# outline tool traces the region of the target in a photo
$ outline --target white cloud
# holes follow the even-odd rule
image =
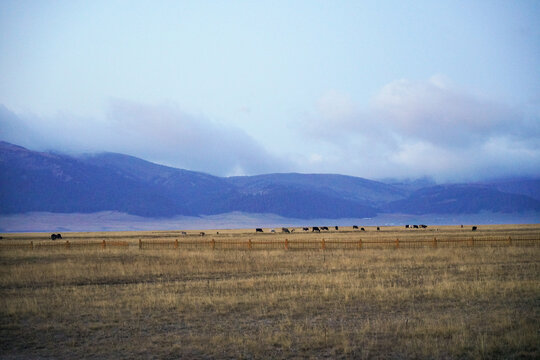
[[[348,173],[369,177],[388,177],[405,176],[410,177],[431,176],[441,181],[450,180],[457,181],[490,177],[516,175],[540,175],[540,119],[498,102],[471,94],[453,85],[451,81],[443,76],[436,76],[424,81],[398,80],[385,85],[373,98],[368,108],[362,109],[355,105],[348,95],[331,92],[332,96],[324,95],[318,103],[325,107],[318,106],[319,112],[311,117],[310,124],[315,129],[331,129],[332,135],[318,133],[315,137],[320,143],[332,143],[334,155],[340,153],[344,163],[348,164]]]
[[[449,147],[462,147],[482,143],[493,136],[502,133],[507,135],[521,132],[520,114],[506,106],[495,102],[479,98],[450,86],[439,78],[433,78],[427,81],[419,81],[399,80],[384,86],[374,99],[373,104],[375,114],[391,130],[408,137],[432,143],[436,146]]]
[[[35,116],[18,116],[4,109],[0,117],[0,128],[3,134],[3,139],[36,150],[52,150],[76,153],[105,151],[125,153],[151,161],[178,167],[220,175],[256,174],[271,171],[277,172],[287,170],[287,162],[269,153],[241,129],[212,121],[202,116],[197,116],[185,113],[171,105],[157,106],[147,105],[121,100],[113,100],[110,104],[106,120],[85,119],[64,115],[46,119]]]
[[[440,75],[424,81],[398,80],[383,86],[364,109],[356,103],[352,95],[333,90],[326,93],[314,105],[314,110],[305,122],[296,127],[297,133],[293,141],[275,141],[280,153],[289,155],[279,158],[268,151],[242,129],[214,121],[205,116],[187,113],[172,105],[148,105],[122,100],[110,101],[107,114],[103,119],[82,118],[65,114],[50,118],[14,114],[0,106],[0,132],[4,140],[38,150],[56,150],[76,153],[110,151],[124,153],[163,164],[220,175],[256,174],[285,171],[339,173],[369,178],[430,176],[440,181],[452,180],[461,181],[493,177],[519,175],[540,175],[540,113],[513,108],[501,103],[463,91]]]

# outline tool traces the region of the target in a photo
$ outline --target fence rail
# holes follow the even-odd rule
[[[384,248],[418,248],[504,246],[540,246],[540,233],[514,236],[496,236],[425,238],[387,238],[363,239],[315,239],[291,240],[287,239],[267,240],[238,240],[234,239],[226,240],[168,240],[148,240],[138,239],[138,250],[165,249],[172,249],[201,250],[205,249],[218,250],[330,250],[336,249],[353,250]],[[127,249],[131,243],[124,241],[67,241],[57,242],[0,242],[0,250],[18,249],[29,250],[62,249]]]
[[[0,249],[25,249],[32,250],[74,249],[93,248],[97,249],[116,248],[125,248],[129,247],[129,243],[125,241],[78,241],[72,242],[68,241],[57,242],[59,241],[51,242],[38,242],[34,243],[33,241],[28,242],[6,243],[0,243]]]
[[[266,241],[252,240],[234,241],[226,240],[216,241],[215,239],[202,241],[147,241],[139,240],[139,250],[172,248],[177,249],[239,249],[249,250],[266,249],[303,250],[358,249],[359,250],[367,248],[395,248],[458,247],[503,246],[540,246],[540,234],[535,236],[503,237],[479,237],[445,238],[439,239],[436,237],[429,239],[407,239],[393,238],[370,240],[336,240],[331,239],[309,240],[282,240]]]

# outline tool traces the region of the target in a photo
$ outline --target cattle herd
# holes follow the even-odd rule
[[[425,224],[415,225],[410,225],[409,224],[405,225],[405,229],[425,229],[429,227]],[[329,231],[329,227],[325,226],[312,226],[311,231],[320,233],[322,231]],[[294,227],[290,229],[282,226],[282,233],[291,233],[295,231]],[[353,225],[352,228],[353,230],[366,231],[365,227],[360,227],[360,229],[358,225]],[[263,228],[255,228],[256,233],[262,233],[264,232]],[[310,231],[310,228],[311,227],[302,227],[302,231],[306,232]],[[472,226],[472,231],[475,231],[479,228],[476,226]],[[376,230],[381,232],[381,227],[377,225]],[[339,226],[334,226],[335,231],[339,231]],[[275,229],[271,229],[270,232],[275,233]],[[463,225],[460,226],[463,228]]]
[[[330,228],[327,226],[312,226],[311,229],[312,232],[330,231]],[[294,228],[290,228],[282,227],[281,230],[282,233],[294,233],[296,229]],[[255,229],[256,233],[262,233],[264,232],[263,228],[257,228]],[[306,232],[310,231],[310,227],[302,227],[302,231]],[[339,226],[334,226],[335,231],[339,231]],[[276,233],[274,229],[270,229],[271,234],[272,233]],[[352,229],[358,229],[358,226],[354,225]],[[376,230],[380,230],[379,226]],[[362,230],[365,231],[364,227]]]
[[[311,231],[319,233],[322,231],[329,231],[329,227],[325,226],[312,226]],[[424,224],[418,225],[408,225],[408,224],[404,226],[407,229],[426,229],[428,226]],[[282,233],[294,233],[295,229],[293,228],[282,227]],[[53,240],[62,239],[62,235],[58,233],[59,234],[51,234],[50,239]],[[352,228],[353,230],[366,231],[365,227],[358,227],[357,225],[353,225]],[[263,228],[255,228],[256,233],[262,233],[264,232]],[[308,232],[310,229],[309,227],[302,227],[303,232]],[[472,226],[472,231],[475,231],[479,228],[476,226]],[[188,234],[184,231],[180,232],[184,237]],[[205,232],[200,232],[199,235],[202,236],[206,236]],[[339,231],[339,226],[334,226],[335,231]],[[378,225],[375,230],[380,231],[381,229]],[[275,229],[271,229],[270,232],[275,233]],[[463,225],[460,227],[463,228]]]

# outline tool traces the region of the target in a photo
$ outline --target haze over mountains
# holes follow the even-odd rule
[[[0,170],[3,175],[0,181],[0,214],[19,214],[31,212],[70,213],[94,213],[102,211],[112,211],[153,218],[212,215],[236,212],[278,215],[285,218],[308,219],[370,218],[382,214],[476,214],[482,212],[507,214],[540,213],[540,179],[515,179],[478,183],[435,185],[428,182],[382,182],[349,176],[329,174],[270,174],[254,176],[222,177],[159,165],[126,155],[110,153],[76,156],[31,151],[22,147],[0,141]]]

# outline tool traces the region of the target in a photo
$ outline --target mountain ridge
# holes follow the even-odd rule
[[[304,219],[321,218],[370,218],[380,213],[439,214],[474,213],[489,211],[505,213],[540,212],[540,179],[526,179],[457,184],[432,185],[427,181],[401,184],[395,181],[390,184],[352,176],[336,174],[307,174],[293,173],[227,177],[220,177],[204,173],[160,165],[125,154],[107,153],[72,156],[47,152],[36,152],[17,145],[0,142],[0,171],[5,175],[0,180],[0,214],[12,214],[36,211],[89,213],[103,211],[118,211],[145,217],[195,216],[221,214],[238,211],[248,213],[272,213],[284,217]]]

